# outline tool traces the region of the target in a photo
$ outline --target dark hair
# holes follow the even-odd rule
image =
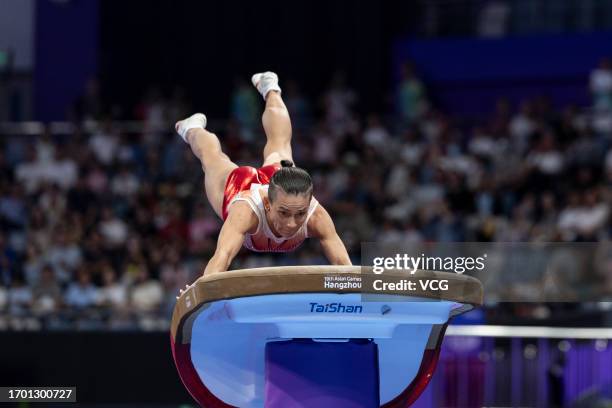
[[[300,195],[312,195],[313,189],[313,185],[311,177],[306,170],[294,166],[293,162],[289,160],[282,160],[280,163],[282,168],[275,172],[271,179],[269,184],[268,195],[270,201],[273,202],[275,200],[278,189],[280,189],[287,194]]]

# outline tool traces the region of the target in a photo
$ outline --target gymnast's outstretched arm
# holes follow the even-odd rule
[[[328,212],[319,204],[310,218],[308,222],[308,236],[315,238],[319,238],[324,253],[331,265],[350,265],[352,264],[345,246],[336,231],[335,226]]]
[[[204,271],[204,275],[227,271],[232,261],[240,249],[243,243],[245,234],[249,231],[257,226],[258,220],[256,215],[247,203],[242,201],[239,201],[232,204],[227,218],[222,227],[218,239],[215,253],[208,263]]]

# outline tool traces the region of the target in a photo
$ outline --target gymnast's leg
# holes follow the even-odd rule
[[[222,217],[222,209],[225,185],[229,173],[238,166],[230,160],[228,156],[222,152],[220,143],[218,137],[214,134],[205,129],[206,125],[206,116],[200,113],[196,113],[188,118],[181,121],[177,122],[175,127],[178,133],[190,146],[193,152],[200,161],[205,175],[205,188],[206,194],[211,205],[219,217]]]
[[[262,95],[266,103],[265,109],[262,118],[263,126],[266,134],[267,140],[263,153],[264,166],[285,160],[289,160],[293,161],[292,157],[291,142],[292,130],[291,123],[288,111],[281,97],[281,90],[278,84],[278,78],[276,74],[271,72],[266,72],[253,75],[252,81],[256,88]]]

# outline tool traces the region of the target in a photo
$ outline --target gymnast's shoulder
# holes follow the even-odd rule
[[[314,211],[310,217],[307,224],[307,233],[308,237],[317,238],[322,238],[330,235],[331,234],[335,234],[335,227],[333,221],[331,217],[325,208],[319,203]]]
[[[258,216],[246,201],[235,201],[229,208],[227,217],[225,223],[243,233],[247,233],[252,234],[256,232],[259,222]]]

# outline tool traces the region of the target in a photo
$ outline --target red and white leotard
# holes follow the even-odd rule
[[[227,217],[230,205],[237,201],[246,201],[259,219],[256,232],[252,234],[246,234],[243,244],[248,249],[258,252],[289,252],[299,247],[308,236],[307,225],[309,219],[318,205],[318,201],[312,197],[305,221],[295,234],[288,238],[278,238],[272,232],[267,220],[261,192],[267,194],[270,178],[280,168],[280,164],[274,164],[257,169],[247,166],[239,167],[230,173],[226,185],[222,212],[224,221]]]

